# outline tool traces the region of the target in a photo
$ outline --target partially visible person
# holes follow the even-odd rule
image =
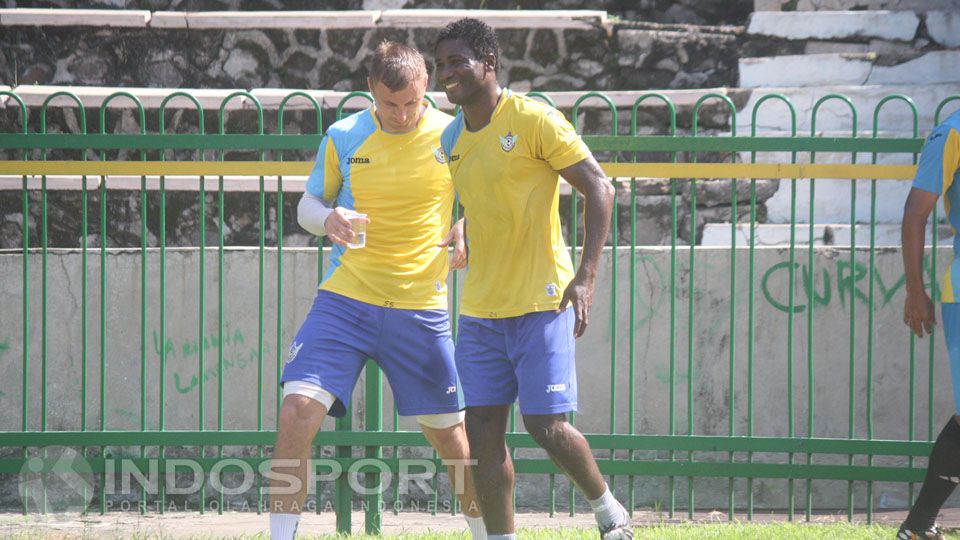
[[[512,498],[515,478],[511,458],[504,442],[510,405],[518,399],[526,429],[591,503],[603,540],[633,538],[628,512],[614,497],[604,481],[585,437],[567,421],[567,413],[577,409],[577,389],[574,342],[587,329],[599,258],[608,233],[614,194],[612,185],[568,121],[556,109],[501,89],[498,83],[499,51],[495,34],[487,24],[469,17],[447,25],[439,34],[435,48],[436,80],[451,101],[462,109],[440,139],[465,216],[465,234],[469,248],[468,271],[464,282],[456,357],[466,403],[466,426],[472,457],[477,461],[474,480],[490,540],[516,538]],[[585,196],[585,233],[582,262],[576,274],[562,236],[558,212],[560,176]]]
[[[950,116],[931,133],[922,150],[916,175],[905,205],[902,223],[902,251],[906,281],[906,297],[904,309],[904,321],[919,339],[932,334],[936,321],[934,304],[924,287],[923,260],[927,219],[942,196],[949,221],[954,230],[954,258],[944,276],[940,295],[943,332],[946,340],[951,372],[955,410],[937,437],[929,459],[927,472],[918,497],[898,532],[897,540],[945,539],[945,535],[936,524],[936,518],[942,506],[960,481],[960,378],[960,295],[960,283],[960,235],[955,234],[960,227],[960,123],[960,111]]]
[[[424,59],[418,51],[398,43],[384,42],[375,50],[368,81],[375,105],[331,125],[321,143],[317,158],[298,209],[298,222],[311,233],[328,236],[334,244],[329,269],[323,279],[313,306],[293,341],[282,376],[283,394],[272,472],[300,478],[299,490],[271,485],[270,527],[273,540],[291,540],[295,535],[308,486],[306,482],[313,441],[326,415],[343,416],[366,358],[372,358],[383,370],[392,388],[398,414],[415,417],[429,442],[444,460],[468,460],[469,452],[463,421],[461,390],[456,371],[447,303],[448,244],[455,244],[452,266],[462,266],[465,254],[460,225],[450,227],[454,194],[450,175],[439,148],[439,134],[452,118],[428,106],[424,99],[428,76]],[[474,539],[487,538],[469,471],[460,483],[456,474],[449,475]],[[356,239],[351,220],[367,221],[364,248],[347,249]]]

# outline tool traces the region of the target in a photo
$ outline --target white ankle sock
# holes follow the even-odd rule
[[[588,500],[594,512],[597,523],[602,527],[621,524],[629,521],[629,515],[620,503],[616,499],[608,488],[600,498],[593,500]]]
[[[271,540],[293,540],[295,537],[300,517],[300,514],[280,513],[270,513],[270,536]]]
[[[488,538],[482,516],[473,517],[463,514],[468,525],[473,540],[488,540]]]
[[[488,535],[488,540],[516,540],[516,536],[515,532],[510,534],[494,535]]]

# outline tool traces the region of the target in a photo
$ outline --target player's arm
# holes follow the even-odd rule
[[[935,194],[913,187],[910,192],[905,204],[901,230],[902,252],[906,282],[906,297],[904,307],[904,321],[918,337],[923,337],[925,332],[931,334],[935,322],[934,304],[924,288],[923,264],[926,224],[929,216],[936,204],[939,197]]]
[[[575,276],[564,292],[560,306],[561,310],[569,303],[575,311],[576,319],[574,334],[577,338],[583,335],[589,321],[589,312],[591,308],[598,262],[608,234],[615,192],[613,186],[592,155],[557,172],[585,198],[585,236],[580,265]]]
[[[941,125],[931,133],[922,151],[913,185],[905,204],[901,235],[906,285],[906,296],[904,308],[904,321],[918,337],[924,337],[924,332],[931,333],[935,322],[934,306],[923,285],[923,257],[927,219],[936,205],[938,198],[949,188],[960,165],[960,132]]]
[[[305,191],[298,205],[298,222],[302,228],[317,236],[326,236],[335,244],[345,246],[354,236],[350,222],[352,211],[341,207],[333,207],[342,186],[342,180],[339,168],[339,158],[333,141],[328,134],[321,142],[314,166],[308,179]]]

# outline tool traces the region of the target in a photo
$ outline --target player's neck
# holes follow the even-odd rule
[[[463,105],[462,108],[468,131],[477,131],[485,127],[490,123],[493,114],[503,94],[503,89],[496,85],[488,91],[482,93],[475,102]]]

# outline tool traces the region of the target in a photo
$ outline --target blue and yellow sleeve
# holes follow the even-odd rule
[[[935,130],[928,138],[923,148],[919,162],[917,172],[913,183],[913,187],[938,195],[943,195],[950,188],[955,174],[960,166],[960,133],[951,127],[941,126]]]
[[[539,138],[540,142],[539,157],[549,163],[553,169],[558,171],[575,164],[590,156],[590,151],[571,125],[557,109],[549,108],[541,117],[539,128]]]
[[[342,182],[339,159],[333,140],[328,134],[322,140],[317,155],[315,163],[306,184],[306,191],[324,201],[331,201],[335,200],[341,188]]]

